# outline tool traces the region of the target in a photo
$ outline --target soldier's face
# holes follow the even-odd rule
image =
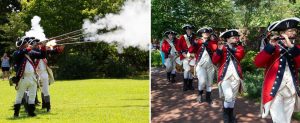
[[[202,33],[202,37],[207,38],[210,36],[210,33]]]
[[[239,39],[239,37],[235,36],[228,38],[227,41],[229,43],[237,43],[237,42]]]
[[[26,43],[21,46],[19,47],[22,49],[29,47],[29,45],[30,44]]]
[[[175,38],[174,37],[173,34],[168,34],[168,38],[171,39]]]
[[[188,35],[191,35],[192,31],[191,29],[187,29],[186,31]]]
[[[297,34],[297,29],[293,28],[291,29],[287,29],[284,33],[290,38],[295,38]]]

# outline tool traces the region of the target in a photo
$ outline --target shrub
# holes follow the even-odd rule
[[[153,67],[162,66],[162,62],[161,55],[159,50],[152,50],[151,53],[151,66]]]
[[[248,97],[256,99],[256,98],[260,98],[261,97],[262,85],[262,84],[264,80],[264,76],[263,69],[258,69],[254,72],[250,72],[248,71],[244,72],[244,83],[246,91]]]
[[[244,73],[245,72],[247,71],[252,73],[255,72],[256,68],[257,69],[253,62],[254,60],[254,58],[257,54],[257,52],[253,51],[249,50],[251,51],[247,51],[245,56],[241,62],[241,65]]]

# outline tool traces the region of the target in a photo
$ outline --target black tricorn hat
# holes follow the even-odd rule
[[[183,30],[192,29],[194,29],[196,27],[190,24],[184,24],[182,27]]]
[[[212,29],[208,27],[202,27],[204,28],[200,28],[197,32],[197,35],[198,33],[201,37],[202,33],[212,33]]]
[[[27,43],[30,43],[34,38],[35,40],[35,37],[31,37],[23,36],[22,38],[18,38],[16,42],[16,47],[19,47]]]
[[[270,31],[268,32],[273,31],[275,30],[273,30],[275,25],[279,22],[281,21],[276,21],[272,23],[267,27],[267,31]]]
[[[235,29],[230,29],[232,30],[228,30],[220,34],[220,37],[223,38],[227,39],[228,38],[235,36],[240,36],[239,33],[239,31]]]
[[[33,44],[37,43],[41,41],[38,39],[33,39],[29,41],[30,46],[31,45],[35,45]]]
[[[177,33],[176,32],[172,30],[167,30],[169,31],[165,31],[164,34],[166,36],[170,34],[177,35]]]
[[[298,28],[298,25],[300,21],[300,19],[296,17],[292,17],[294,18],[289,18],[278,21],[277,21],[273,23],[269,26],[268,31],[282,31],[293,28]]]

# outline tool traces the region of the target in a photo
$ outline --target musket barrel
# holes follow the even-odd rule
[[[80,33],[82,32],[81,31],[85,30],[84,29],[81,29],[77,30],[63,34],[57,36],[51,37],[48,39],[40,42],[47,42],[55,39],[58,38],[70,35],[72,34],[73,36],[76,35],[84,35]]]

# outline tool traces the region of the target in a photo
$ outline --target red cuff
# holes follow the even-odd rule
[[[46,51],[46,46],[42,46],[41,49],[41,51]]]
[[[31,50],[31,48],[27,47],[26,50],[28,52],[32,51]]]

